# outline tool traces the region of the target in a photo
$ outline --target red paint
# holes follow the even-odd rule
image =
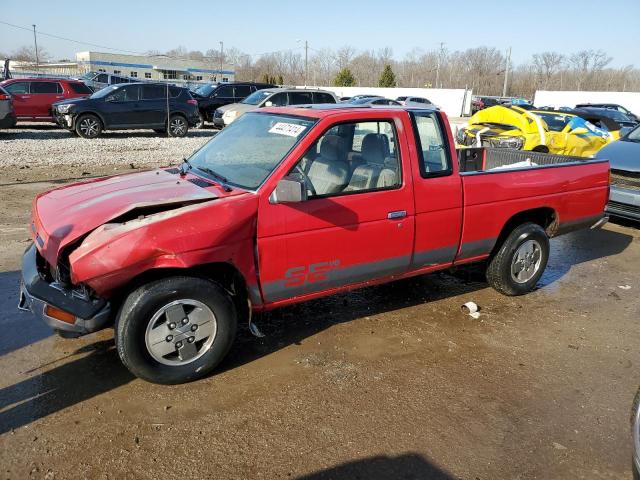
[[[320,120],[256,193],[235,188],[230,193],[215,185],[204,189],[187,181],[191,176],[182,177],[162,171],[130,174],[66,186],[38,196],[34,202],[33,223],[44,244],[40,251],[50,263],[56,264],[60,254],[68,247],[73,283],[85,283],[107,299],[141,273],[160,268],[185,269],[211,263],[233,264],[247,282],[255,310],[263,310],[358,287],[443,269],[455,264],[485,259],[507,221],[518,212],[545,207],[553,210],[560,225],[602,214],[608,195],[608,166],[606,162],[460,176],[456,159],[451,175],[422,179],[418,166],[418,156],[411,119],[404,109],[352,108],[336,109],[277,108],[263,111],[314,117]],[[336,122],[386,120],[395,123],[404,184],[397,189],[315,199],[295,204],[270,204],[268,199],[277,184],[315,140]],[[171,204],[167,211],[121,223],[112,221],[133,208]],[[440,113],[451,152],[455,155],[453,138],[444,113]],[[486,251],[474,251],[465,257],[465,246],[487,244]],[[406,210],[405,218],[387,219],[388,212]],[[297,296],[281,296],[290,288],[298,288]],[[439,261],[417,261],[426,255]]]

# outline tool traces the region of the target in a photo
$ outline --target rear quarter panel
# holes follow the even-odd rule
[[[545,207],[553,209],[557,222],[550,231],[551,235],[558,234],[595,223],[603,214],[609,192],[609,166],[607,161],[592,161],[584,164],[541,167],[493,172],[461,173],[464,196],[464,211],[462,243],[458,256],[458,260],[468,261],[486,256],[491,252],[505,224],[516,214],[529,210]]]

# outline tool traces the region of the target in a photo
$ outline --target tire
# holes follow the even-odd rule
[[[177,384],[192,381],[207,375],[221,362],[228,352],[235,337],[237,325],[237,315],[231,298],[219,285],[211,281],[195,277],[175,276],[147,283],[134,290],[125,300],[116,319],[116,344],[118,353],[124,365],[136,376],[153,383],[166,384]]]
[[[202,129],[205,128],[205,118],[202,112],[199,112],[198,114],[199,118],[198,122],[195,124],[194,128],[198,129]]]
[[[95,115],[91,114],[86,114],[80,116],[77,120],[75,126],[75,132],[81,137],[87,139],[91,139],[98,138],[101,134],[103,127],[101,120]]]
[[[183,137],[187,134],[189,127],[188,123],[185,117],[179,114],[171,115],[168,128],[169,136],[174,137]]]
[[[549,239],[543,228],[537,224],[529,222],[519,226],[512,231],[489,262],[486,273],[486,277],[489,285],[502,294],[510,296],[522,295],[533,290],[545,270],[549,256]]]
[[[549,153],[549,148],[543,145],[538,145],[532,149],[533,152],[548,153]]]

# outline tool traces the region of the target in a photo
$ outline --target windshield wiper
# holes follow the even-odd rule
[[[228,179],[220,174],[209,168],[205,167],[198,166],[197,169],[202,171],[208,174],[216,179],[223,187],[224,191],[229,192],[233,190],[228,184]]]

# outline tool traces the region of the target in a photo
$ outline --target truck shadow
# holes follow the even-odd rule
[[[538,285],[539,288],[550,285],[564,277],[570,270],[572,266],[598,259],[616,255],[622,253],[633,241],[633,236],[606,228],[591,230],[580,230],[551,240],[551,252],[548,265]]]
[[[120,362],[112,339],[93,343],[79,349],[65,357],[49,363],[62,362],[73,356],[84,355],[77,359],[73,360],[0,390],[0,435],[114,389],[130,382],[134,378]],[[37,370],[45,368],[49,365],[41,365]]]
[[[359,479],[374,480],[395,480],[399,479],[412,480],[455,480],[454,476],[437,466],[420,454],[414,453],[407,453],[395,457],[385,456],[378,456],[349,462],[296,478],[296,480],[355,480]]]

